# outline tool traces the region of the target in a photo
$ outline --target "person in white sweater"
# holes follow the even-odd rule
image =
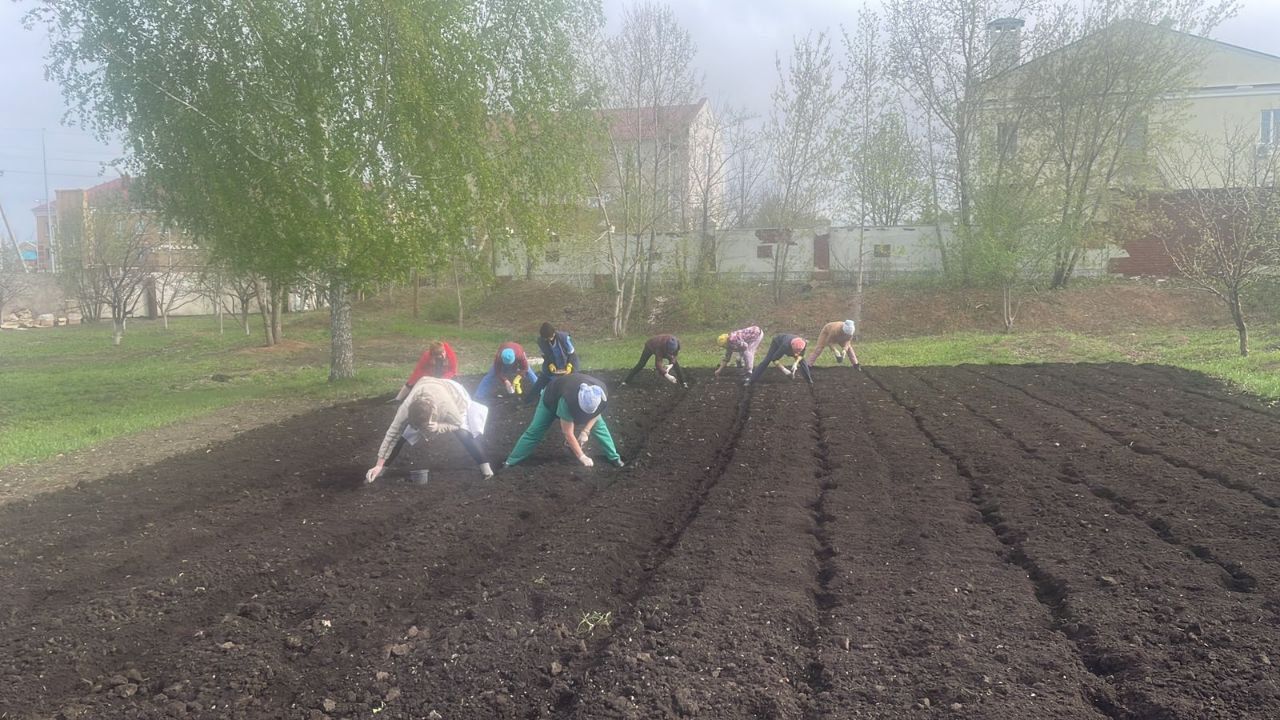
[[[484,406],[474,403],[464,388],[457,381],[422,376],[401,403],[379,449],[376,465],[366,472],[366,482],[374,482],[383,472],[385,465],[396,458],[406,443],[412,445],[427,435],[450,433],[457,438],[478,466],[486,479],[494,474],[485,457],[479,439],[484,430]]]

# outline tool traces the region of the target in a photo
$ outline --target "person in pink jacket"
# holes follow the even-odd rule
[[[853,320],[830,322],[824,325],[820,332],[817,342],[813,345],[806,361],[811,367],[827,348],[831,347],[836,357],[837,363],[843,362],[844,356],[848,355],[852,367],[860,370],[860,365],[852,344],[855,331],[855,324]]]
[[[763,339],[763,331],[757,326],[750,326],[729,333],[721,334],[717,340],[717,344],[725,350],[725,356],[714,373],[717,377],[731,360],[734,353],[738,353],[748,375],[754,370],[754,355]]]

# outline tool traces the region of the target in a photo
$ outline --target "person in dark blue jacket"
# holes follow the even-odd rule
[[[543,356],[543,363],[532,391],[525,398],[525,404],[531,404],[537,400],[548,383],[556,377],[568,374],[582,369],[579,357],[568,333],[559,331],[549,322],[544,322],[540,328],[538,344]]]
[[[778,334],[773,337],[768,353],[764,359],[756,365],[752,373],[747,379],[747,383],[757,382],[772,363],[777,362],[780,370],[785,374],[794,378],[797,374],[802,372],[809,385],[813,383],[809,367],[803,358],[807,345],[806,341],[797,335],[787,334]],[[780,361],[789,356],[793,357],[796,361],[790,369]]]

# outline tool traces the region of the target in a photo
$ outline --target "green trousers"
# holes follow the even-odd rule
[[[517,442],[506,461],[507,465],[513,466],[527,459],[534,451],[543,438],[546,432],[558,418],[557,413],[547,408],[543,402],[538,400],[535,413],[530,425]],[[592,427],[591,436],[603,449],[607,459],[612,462],[617,462],[620,458],[605,419],[601,415]]]

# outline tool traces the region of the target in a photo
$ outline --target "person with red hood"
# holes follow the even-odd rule
[[[434,341],[427,348],[418,361],[408,379],[395,398],[393,402],[400,402],[408,395],[421,377],[431,377],[448,380],[456,378],[458,368],[458,359],[453,349],[447,342],[439,341]]]

